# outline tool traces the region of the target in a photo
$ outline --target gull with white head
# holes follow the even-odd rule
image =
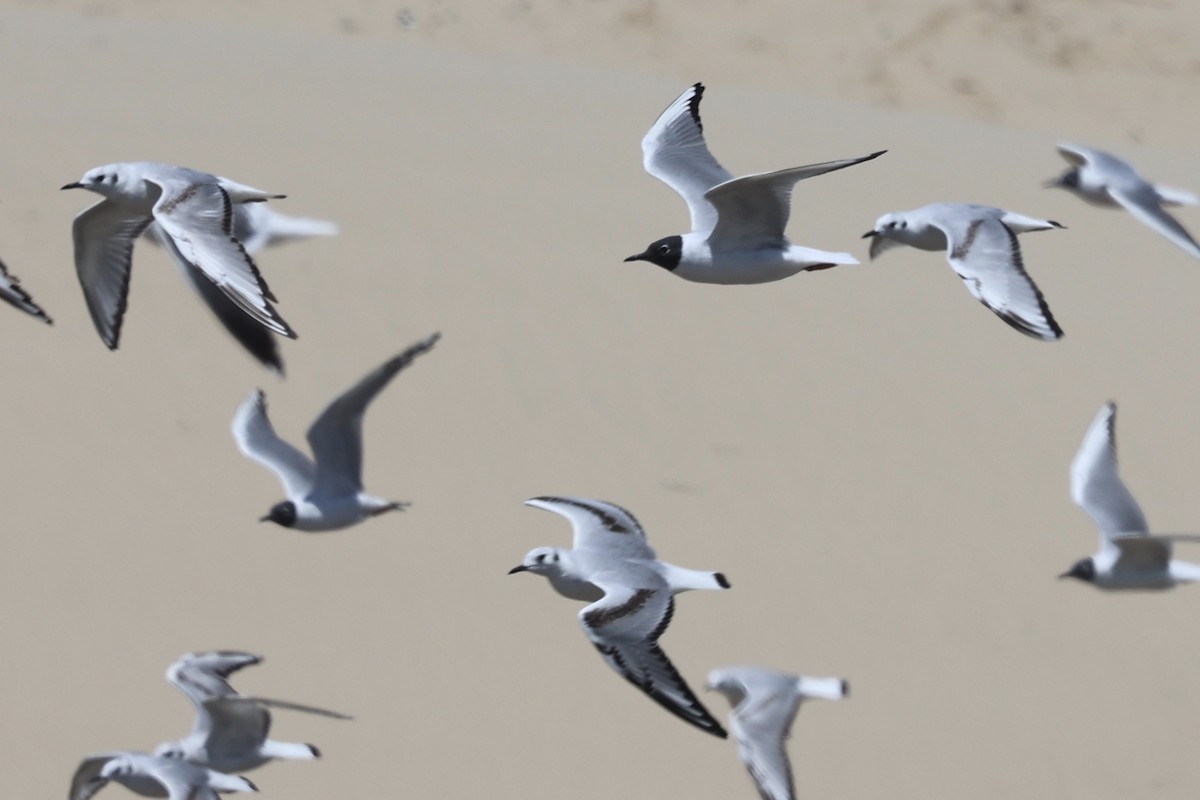
[[[175,800],[217,800],[219,792],[253,792],[258,790],[253,783],[241,776],[227,775],[187,761],[132,751],[123,751],[91,755],[82,760],[73,776],[67,800],[88,800],[110,781],[117,781],[130,790],[142,796]]]

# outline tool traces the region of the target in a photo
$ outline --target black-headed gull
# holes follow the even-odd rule
[[[547,577],[555,590],[565,597],[589,602],[577,615],[586,635],[614,670],[670,712],[701,729],[723,738],[727,734],[694,694],[658,644],[674,613],[674,593],[694,589],[729,589],[729,583],[721,573],[681,568],[658,560],[637,520],[626,510],[614,504],[585,498],[548,496],[529,499],[525,504],[551,511],[570,520],[573,530],[573,549],[542,547],[532,550],[508,573],[530,572]]]
[[[828,252],[791,244],[785,235],[793,187],[798,181],[874,159],[886,151],[879,151],[863,157],[822,163],[735,178],[717,162],[708,149],[703,136],[699,107],[704,88],[699,82],[688,89],[663,112],[642,141],[645,170],[677,192],[687,204],[691,215],[691,232],[659,239],[625,261],[649,261],[689,281],[722,284],[753,284],[779,280],[803,272],[859,262],[849,253]]]
[[[1072,165],[1066,172],[1044,184],[1048,188],[1062,188],[1096,206],[1123,208],[1144,224],[1153,229],[1193,257],[1200,258],[1200,246],[1176,219],[1165,210],[1164,206],[1197,205],[1197,196],[1189,191],[1151,183],[1138,174],[1129,163],[1113,155],[1102,151],[1064,142],[1056,145],[1058,152]]]
[[[275,299],[246,250],[233,234],[233,205],[283,197],[196,170],[151,162],[121,162],[88,170],[79,181],[63,185],[62,189],[84,188],[102,195],[104,199],[78,214],[73,225],[76,270],[93,322],[102,340],[111,350],[117,347],[127,302],[134,242],[152,222],[157,222],[174,256],[199,271],[244,313],[276,333],[295,338],[293,331],[270,304]]]
[[[170,758],[180,758],[220,772],[239,772],[254,769],[273,759],[308,760],[320,757],[320,752],[314,745],[276,741],[268,738],[271,725],[270,708],[281,708],[340,719],[350,719],[347,715],[297,703],[241,694],[235,691],[227,680],[231,674],[247,666],[261,663],[262,658],[254,654],[236,651],[207,651],[185,654],[168,668],[166,678],[191,700],[197,712],[193,730],[183,739],[161,744],[154,751],[155,755]]]
[[[258,791],[252,782],[240,776],[228,775],[182,760],[162,757],[134,751],[125,751],[99,754],[86,757],[80,764],[73,775],[68,800],[88,800],[110,781],[115,780],[133,792],[148,797],[165,797],[169,800],[217,800],[217,792],[239,792]]]
[[[1059,578],[1075,578],[1105,590],[1155,590],[1172,588],[1179,584],[1200,581],[1200,565],[1171,559],[1174,541],[1200,542],[1200,536],[1189,534],[1169,534],[1151,535],[1142,511],[1118,474],[1115,437],[1116,405],[1110,402],[1100,409],[1089,428],[1071,466],[1071,498],[1096,522],[1100,535],[1100,550],[1094,555],[1077,562]]]
[[[198,268],[186,260],[157,223],[153,223],[144,231],[146,239],[167,249],[186,278],[225,329],[257,360],[282,375],[284,368],[276,336],[247,314]],[[338,229],[334,223],[324,220],[289,216],[276,211],[267,202],[239,203],[233,206],[233,235],[252,257],[264,248],[306,238],[337,235]]]
[[[1026,272],[1016,234],[1064,227],[1057,222],[1028,217],[1001,209],[981,205],[950,203],[934,203],[920,208],[883,215],[862,238],[871,238],[870,253],[871,260],[893,246],[902,244],[929,251],[945,251],[947,260],[971,294],[1011,327],[1029,336],[1044,340],[1057,340],[1063,335],[1040,291]]]
[[[849,685],[845,680],[837,678],[813,678],[742,666],[719,668],[710,672],[706,688],[722,693],[733,707],[729,719],[737,743],[739,755],[754,781],[763,800],[794,800],[794,786],[791,765],[786,752],[786,741],[790,736],[792,725],[802,702],[810,697],[837,701],[849,695]]]
[[[260,521],[271,521],[284,527],[312,532],[342,529],[388,511],[404,509],[407,503],[386,500],[364,493],[362,481],[362,421],[368,405],[396,375],[422,354],[430,350],[440,338],[440,333],[435,333],[388,360],[330,403],[309,428],[307,436],[315,461],[276,435],[267,416],[264,394],[260,389],[250,393],[237,409],[232,424],[233,437],[244,454],[276,473],[288,499],[274,505]]]

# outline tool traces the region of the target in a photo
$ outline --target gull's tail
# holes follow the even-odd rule
[[[797,689],[802,697],[811,698],[819,698],[829,700],[839,700],[849,696],[849,685],[846,680],[838,678],[811,678],[802,676],[797,679]]]
[[[700,571],[678,567],[664,562],[660,562],[660,571],[673,593],[677,593],[689,590],[721,590],[730,588],[730,584],[722,572]]]

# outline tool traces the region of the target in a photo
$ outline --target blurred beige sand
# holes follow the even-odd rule
[[[145,748],[187,732],[192,709],[160,676],[179,652],[208,647],[249,648],[268,657],[238,684],[248,690],[351,712],[352,724],[278,712],[275,737],[319,744],[322,762],[270,766],[252,775],[266,797],[753,797],[732,745],[687,729],[609,672],[577,628],[576,607],[530,576],[504,576],[530,547],[570,542],[566,522],[520,504],[545,492],[595,495],[629,507],[666,560],[727,573],[731,592],[683,596],[662,645],[697,689],[709,667],[740,661],[850,678],[852,701],[806,708],[791,744],[803,797],[1187,797],[1196,782],[1198,591],[1109,597],[1053,577],[1096,546],[1092,524],[1067,498],[1067,466],[1093,413],[1109,397],[1119,402],[1123,474],[1157,529],[1197,530],[1200,266],[1131,219],[1038,187],[1063,168],[1052,142],[1067,137],[1126,154],[1151,178],[1200,189],[1195,145],[1198,6],[1182,2],[774,3],[327,3],[308,11],[286,2],[0,2],[6,157],[0,164],[0,255],[57,322],[52,329],[0,308],[7,386],[0,423],[7,534],[0,567],[5,649],[0,751],[14,797],[62,797],[79,756],[102,749]],[[660,109],[692,80],[709,84],[703,115],[712,150],[736,174],[890,149],[880,160],[799,185],[790,232],[801,244],[866,254],[859,237],[881,213],[944,199],[983,202],[1061,221],[1070,229],[1023,237],[1025,260],[1068,336],[1052,346],[1019,337],[971,299],[939,255],[900,249],[875,262],[748,288],[695,286],[623,257],[687,222],[680,200],[641,170],[639,140]],[[285,344],[286,383],[257,368],[208,319],[160,251],[138,248],[121,350],[108,354],[90,327],[71,265],[70,219],[95,198],[56,188],[103,162],[139,158],[186,164],[290,195],[280,210],[338,220],[342,236],[267,252],[258,260],[300,341]],[[445,339],[382,395],[366,419],[368,486],[414,506],[341,534],[306,536],[253,522],[279,495],[274,478],[236,453],[227,424],[244,393],[262,385],[278,430],[296,440],[328,398],[392,353],[435,329]]]

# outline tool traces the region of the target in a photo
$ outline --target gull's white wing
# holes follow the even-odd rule
[[[100,777],[100,772],[104,766],[115,754],[111,753],[88,755],[80,763],[73,775],[67,800],[88,800],[107,784],[108,780]]]
[[[362,489],[361,471],[363,446],[362,437],[362,420],[367,407],[379,392],[402,370],[422,354],[430,350],[440,338],[440,333],[436,333],[411,346],[370,373],[332,402],[309,428],[307,435],[316,463],[315,494],[325,496],[331,495],[356,494]]]
[[[586,634],[611,668],[668,711],[702,730],[724,738],[727,733],[694,694],[657,643],[672,618],[675,603],[666,582],[650,569],[630,565],[619,572],[605,571],[592,577],[590,581],[605,593],[604,597],[580,610],[578,617]]]
[[[288,498],[301,499],[313,490],[318,468],[310,459],[294,447],[277,436],[267,416],[264,393],[260,390],[256,390],[248,395],[238,408],[231,426],[233,435],[242,453],[276,473]]]
[[[735,707],[730,717],[730,724],[737,742],[739,755],[754,781],[763,800],[794,800],[794,786],[792,768],[786,752],[786,742],[801,701],[792,682],[780,681],[775,685],[750,686],[744,700]]]
[[[217,790],[226,792],[257,791],[253,783],[242,777],[219,773],[188,761],[180,759],[146,756],[142,768],[147,774],[167,788],[168,800],[218,800]]]
[[[708,241],[714,249],[745,249],[759,247],[782,246],[786,240],[784,232],[789,217],[791,196],[794,186],[798,181],[841,169],[876,158],[887,151],[880,151],[864,157],[820,163],[731,179],[708,190],[704,196],[717,212],[717,220]]]
[[[1110,541],[1119,534],[1144,534],[1149,531],[1146,519],[1136,501],[1119,477],[1115,438],[1116,405],[1110,402],[1101,408],[1088,429],[1071,466],[1071,497],[1094,521],[1100,531],[1102,542]]]
[[[1162,207],[1160,198],[1153,186],[1143,181],[1137,184],[1109,188],[1108,193],[1113,199],[1140,221],[1153,229],[1193,257],[1200,258],[1200,246],[1176,219]]]
[[[733,176],[718,163],[708,149],[703,136],[699,106],[705,87],[698,82],[688,89],[663,111],[642,141],[645,170],[677,192],[689,206],[692,231],[705,232],[711,231],[717,223],[717,211],[704,197],[712,187],[730,180]]]
[[[77,274],[92,321],[104,344],[110,349],[117,349],[124,314],[126,309],[134,242],[151,221],[152,217],[128,216],[117,204],[105,199],[80,213],[73,222],[74,257]]]
[[[573,531],[573,548],[578,549],[593,549],[600,550],[625,558],[653,560],[657,556],[648,543],[644,530],[632,514],[620,506],[602,501],[578,497],[543,496],[525,500],[526,505],[550,511],[564,517],[570,521]]]
[[[238,695],[228,681],[229,676],[243,668],[261,663],[262,657],[251,653],[239,651],[201,651],[184,654],[170,665],[165,673],[167,681],[181,690],[198,706],[213,697]]]
[[[242,310],[263,325],[282,335],[295,339],[295,334],[270,304],[275,300],[253,260],[233,234],[233,203],[226,191],[214,182],[199,181],[195,182],[179,179],[160,179],[155,181],[162,189],[162,193],[154,207],[153,214],[161,229],[175,244],[181,256],[199,269]]]
[[[1046,340],[1062,338],[1063,332],[1054,319],[1042,294],[1025,270],[1016,234],[998,219],[983,217],[958,222],[941,220],[936,223],[948,239],[947,260],[973,296],[1013,328],[1029,336]]]
[[[9,273],[6,266],[0,261],[0,299],[48,324],[52,324],[52,320],[33,300],[31,296],[20,284],[19,280]]]
[[[152,225],[147,231],[147,237],[161,244],[169,252],[188,281],[220,323],[251,355],[266,366],[281,374],[284,370],[276,336],[249,315],[202,271],[182,255],[172,239],[160,232],[152,237],[149,233],[157,230],[158,225]],[[236,206],[235,209],[259,207],[264,204],[254,204],[249,206]]]

